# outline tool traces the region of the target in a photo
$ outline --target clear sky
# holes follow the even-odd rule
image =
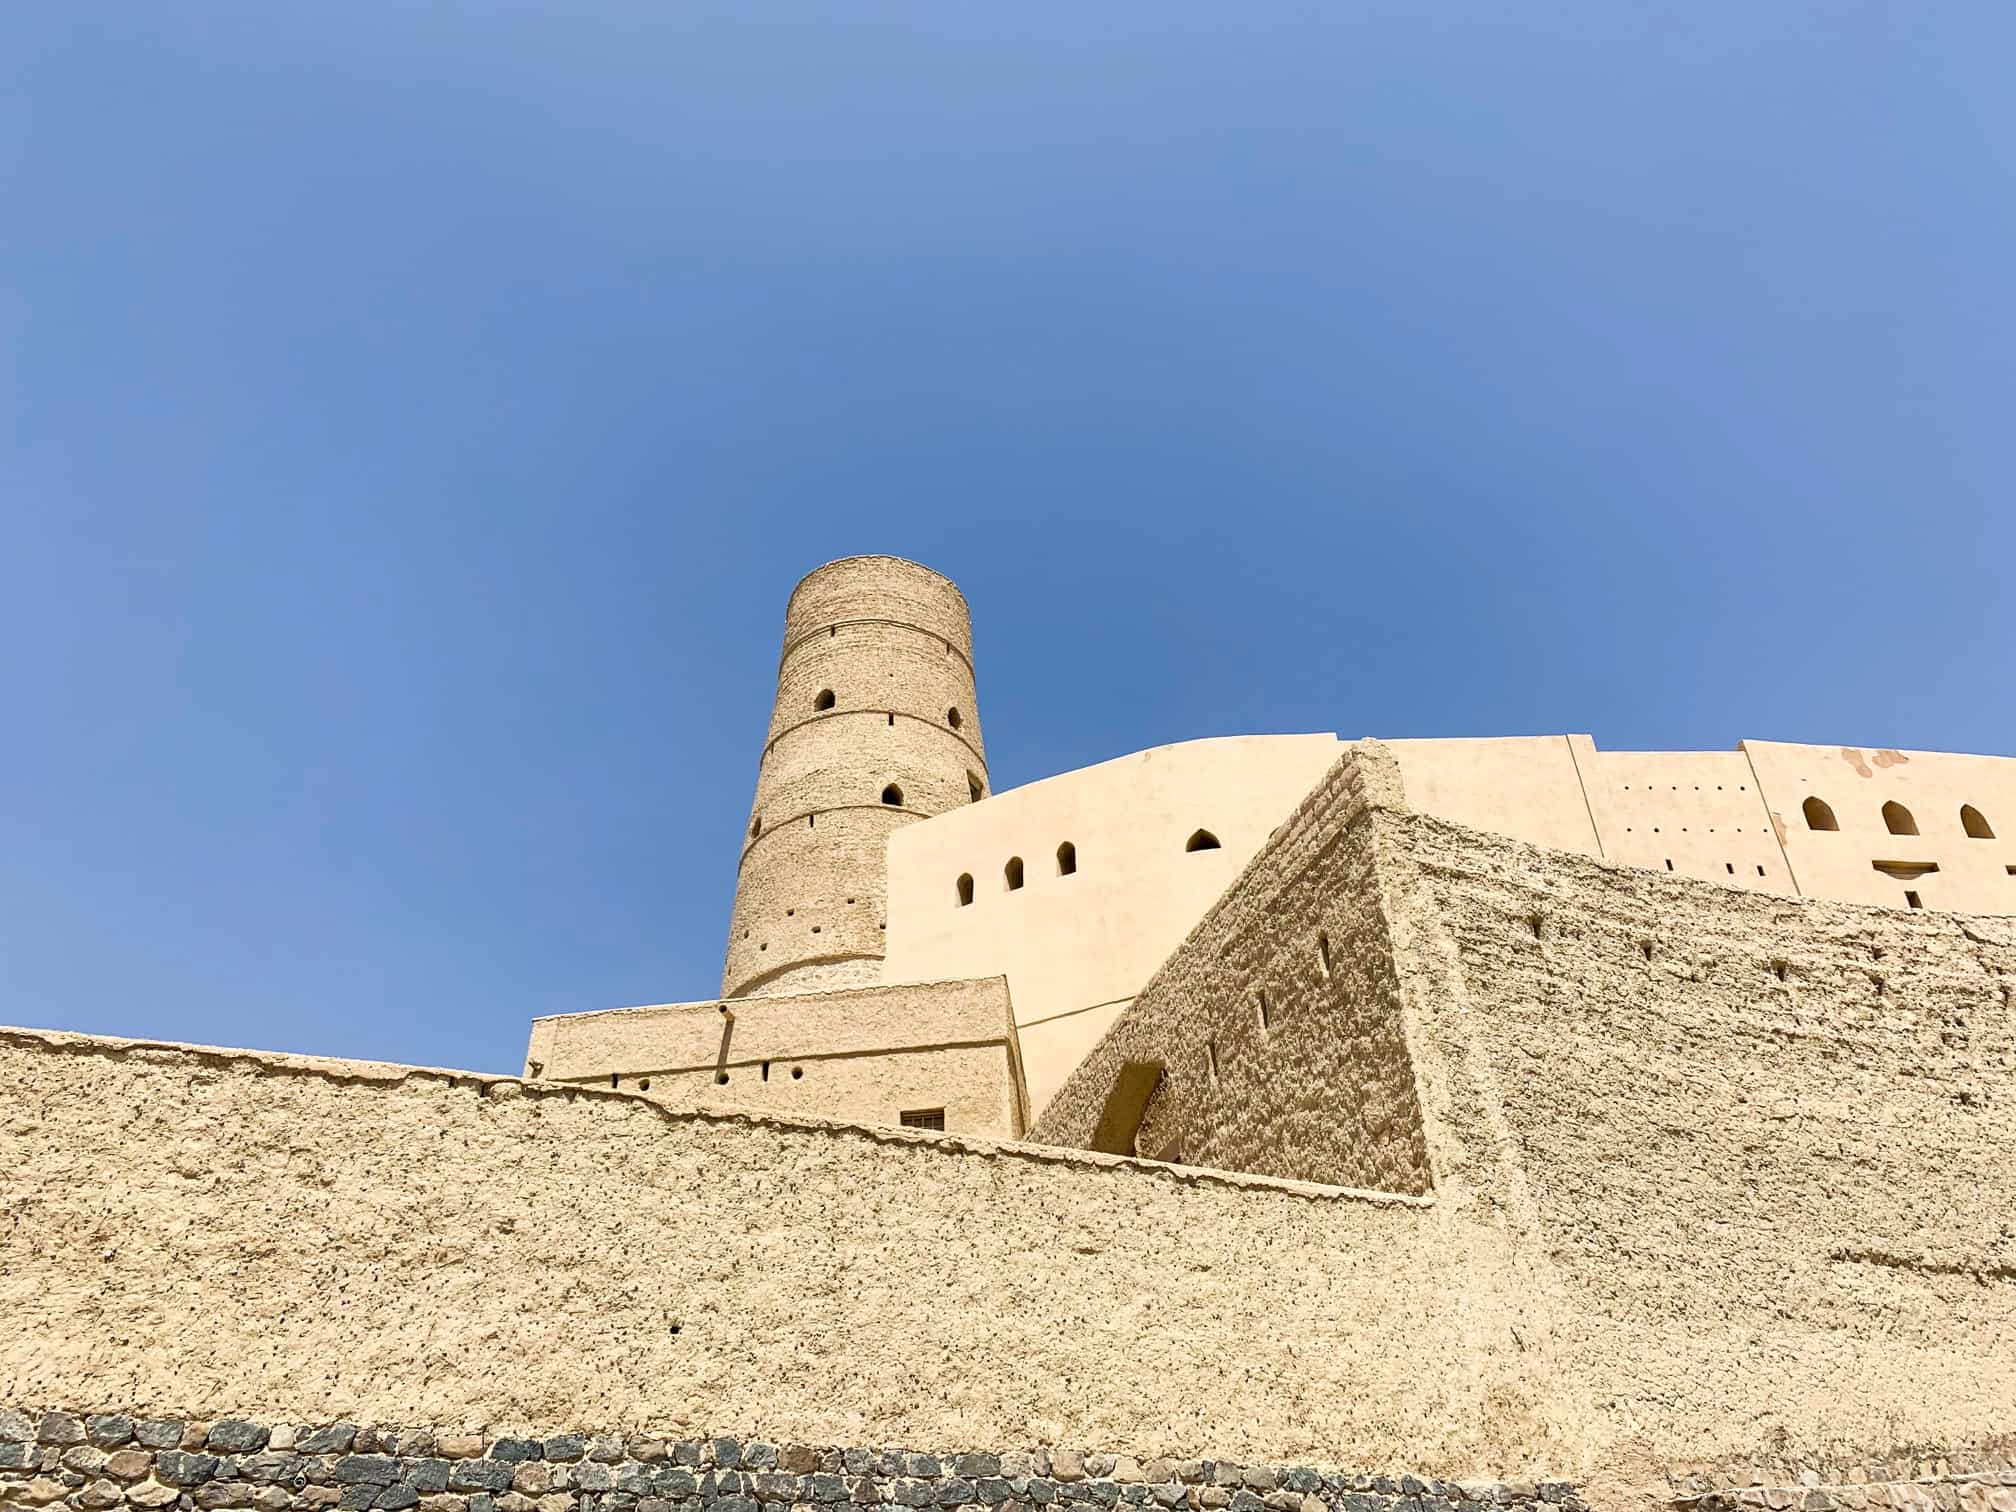
[[[715,988],[789,587],[819,561],[860,551],[907,554],[958,579],[974,608],[982,714],[997,788],[1174,739],[1258,730],[1413,736],[1588,731],[1606,748],[1727,748],[1746,737],[2011,753],[2016,742],[2011,446],[2016,434],[2016,7],[1996,3],[1116,4],[791,3],[63,4],[8,6],[0,37],[0,1021],[516,1071],[532,1015],[708,996]]]

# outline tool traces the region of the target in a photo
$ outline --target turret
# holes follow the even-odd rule
[[[958,588],[941,574],[900,558],[861,555],[828,563],[802,578],[788,601],[776,697],[742,849],[722,987],[724,997],[762,995],[879,982],[886,937],[886,843],[895,829],[977,800],[989,790],[976,701],[968,608]]]

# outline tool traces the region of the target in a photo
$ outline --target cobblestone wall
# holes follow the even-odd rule
[[[1017,1512],[1064,1506],[1239,1512],[1454,1512],[1460,1503],[1529,1512],[1583,1512],[1575,1488],[1564,1482],[1445,1481],[1196,1460],[1139,1462],[1123,1455],[1040,1449],[1004,1453],[848,1448],[721,1438],[644,1438],[572,1432],[541,1438],[364,1426],[347,1422],[304,1425],[131,1416],[119,1412],[0,1411],[0,1507],[65,1507],[94,1512],[126,1506],[194,1512],[255,1508],[263,1512],[725,1512],[846,1507],[987,1509]]]

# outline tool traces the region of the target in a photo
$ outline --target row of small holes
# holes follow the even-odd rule
[[[829,688],[820,690],[813,700],[814,713],[832,712],[837,706],[837,698],[834,690]],[[951,706],[946,710],[945,721],[950,728],[956,731],[963,727],[963,716],[957,706]],[[888,724],[894,724],[895,715],[893,711],[888,711]]]

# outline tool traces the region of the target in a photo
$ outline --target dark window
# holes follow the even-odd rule
[[[1905,896],[1908,906],[1914,909],[1921,908],[1922,904],[1919,892],[1907,890]]]
[[[834,708],[836,700],[832,689],[824,689],[817,694],[814,701],[815,711],[825,711]]]
[[[903,806],[903,795],[899,786],[893,783],[885,786],[881,794],[881,803],[890,806]]]
[[[940,1131],[945,1129],[944,1108],[937,1108],[901,1111],[899,1116],[902,1127]]]
[[[979,776],[969,771],[967,777],[970,801],[978,803],[984,795],[984,788]]]
[[[958,708],[956,706],[948,708],[946,716],[948,725],[956,731],[961,728],[963,720]]]
[[[1823,800],[1817,797],[1808,797],[1802,806],[1806,823],[1809,830],[1822,831],[1838,831],[1839,826],[1831,807]]]
[[[1011,857],[1004,867],[1004,878],[1006,890],[1020,890],[1024,884],[1024,863],[1020,857]]]
[[[1077,868],[1077,859],[1075,845],[1071,842],[1067,841],[1060,844],[1056,853],[1058,875],[1073,875]]]
[[[1967,836],[1979,839],[1995,839],[1994,833],[1984,815],[1972,805],[1963,805],[1960,811],[1961,822]]]
[[[968,906],[973,902],[974,894],[974,882],[971,874],[961,874],[957,881],[956,887],[959,906]]]
[[[1217,849],[1221,848],[1218,838],[1208,830],[1199,829],[1190,836],[1184,847],[1186,853]]]
[[[1914,818],[1908,809],[1893,800],[1883,805],[1882,814],[1888,832],[1897,835],[1917,836],[1919,831]]]

